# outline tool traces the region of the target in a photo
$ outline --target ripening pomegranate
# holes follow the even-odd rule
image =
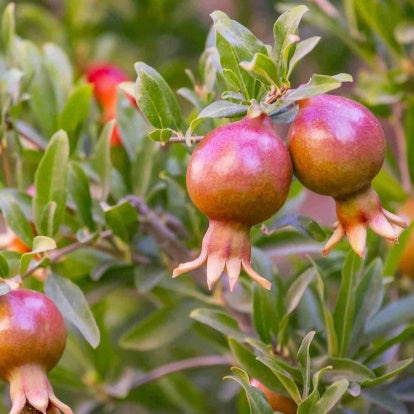
[[[0,296],[0,377],[10,383],[10,394],[12,402],[12,407],[9,414],[18,414],[29,411],[30,406],[42,413],[51,412],[69,414],[73,414],[72,410],[57,398],[47,377],[47,372],[57,364],[65,348],[67,334],[66,329],[61,313],[53,302],[44,294],[34,291],[21,289],[11,291],[4,295]]]
[[[398,269],[401,274],[409,277],[414,279],[414,232],[411,232],[409,239],[403,251],[398,265]],[[414,218],[414,197],[412,197],[401,206],[398,212],[400,215],[408,221],[412,221]]]
[[[94,88],[94,95],[96,99],[101,106],[103,111],[102,122],[106,123],[111,120],[116,118],[117,98],[117,89],[119,84],[129,80],[129,78],[121,69],[116,66],[104,63],[91,66],[87,71],[87,78],[88,82],[93,84]],[[114,126],[110,141],[112,146],[120,145],[122,143],[118,126]],[[136,105],[134,98],[128,95],[128,97],[133,105]]]
[[[348,238],[351,246],[360,256],[364,256],[366,240],[367,226],[380,235],[396,243],[398,236],[392,225],[407,227],[404,220],[383,209],[379,197],[371,187],[371,182],[381,168],[385,157],[386,143],[381,125],[372,113],[362,105],[347,98],[330,95],[321,95],[316,97],[300,101],[298,114],[290,128],[288,136],[288,148],[293,161],[295,175],[308,189],[335,198],[338,221],[335,231],[323,250],[324,255],[328,254],[345,234]]]
[[[297,406],[295,402],[290,398],[277,393],[269,389],[256,379],[252,379],[250,382],[252,386],[257,388],[262,391],[273,411],[279,412],[283,414],[297,414]]]
[[[265,113],[255,118],[246,117],[239,121],[222,126],[210,132],[193,152],[188,166],[186,179],[188,192],[193,202],[209,219],[209,227],[203,239],[201,252],[198,258],[193,261],[179,265],[174,271],[173,277],[192,270],[207,263],[207,282],[210,289],[219,278],[226,267],[229,278],[230,288],[233,289],[239,277],[241,267],[254,280],[263,287],[270,289],[270,282],[258,274],[252,267],[250,261],[251,252],[250,237],[250,230],[252,226],[269,218],[280,209],[287,197],[292,177],[292,168],[289,155],[282,141],[273,131],[270,118]]]

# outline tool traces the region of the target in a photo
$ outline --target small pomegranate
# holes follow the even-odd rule
[[[257,388],[262,391],[273,411],[279,412],[283,414],[297,414],[297,406],[295,402],[290,398],[279,394],[269,389],[256,379],[252,379],[250,382],[252,386]]]
[[[113,65],[107,64],[97,64],[90,67],[87,71],[87,80],[94,85],[94,95],[96,99],[101,106],[103,110],[102,122],[106,123],[111,120],[116,118],[117,98],[117,89],[119,84],[129,80],[129,77],[119,68]],[[122,143],[118,126],[114,126],[110,141],[112,146],[120,145]],[[136,105],[134,98],[128,95],[128,97],[133,105]]]
[[[412,232],[408,241],[404,249],[400,258],[398,269],[401,274],[409,277],[414,279],[414,232]],[[401,216],[408,221],[412,221],[414,218],[414,197],[411,197],[408,201],[403,204],[398,211]]]
[[[18,414],[30,411],[31,407],[42,413],[56,413],[73,414],[72,410],[57,398],[47,377],[47,372],[57,364],[65,348],[67,333],[62,315],[54,303],[44,294],[29,290],[19,289],[11,291],[0,297],[0,377],[10,383],[10,394],[12,402],[12,407],[9,414]]]
[[[361,256],[364,256],[366,242],[367,226],[380,235],[396,243],[398,236],[393,226],[406,227],[404,220],[382,208],[379,197],[371,187],[371,182],[381,168],[385,157],[386,143],[381,125],[372,113],[362,105],[347,98],[330,95],[322,95],[299,102],[299,113],[290,128],[288,136],[288,146],[293,162],[295,175],[306,187],[315,192],[333,197],[336,201],[337,223],[335,231],[323,250],[324,255],[328,254],[337,243],[346,235],[354,251]]]
[[[203,239],[201,252],[198,258],[193,261],[179,265],[173,272],[173,277],[192,270],[207,263],[207,285],[211,289],[226,267],[229,278],[230,288],[234,288],[242,268],[251,278],[266,289],[270,289],[270,282],[258,274],[252,267],[250,261],[251,252],[250,237],[250,230],[252,226],[265,220],[278,211],[287,198],[292,176],[292,168],[289,155],[282,141],[273,131],[270,118],[264,114],[254,118],[246,117],[239,121],[222,126],[210,132],[193,152],[188,166],[186,179],[188,192],[193,202],[209,219],[209,227]]]

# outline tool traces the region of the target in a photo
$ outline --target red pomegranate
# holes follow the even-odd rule
[[[86,72],[88,82],[93,84],[94,88],[94,95],[96,99],[101,106],[103,110],[102,122],[106,123],[111,120],[116,118],[117,98],[117,89],[119,84],[129,80],[129,77],[119,68],[117,66],[106,63],[100,63],[89,67]],[[122,143],[118,126],[115,124],[110,141],[112,146],[120,145]],[[136,105],[134,97],[127,95],[133,105]]]
[[[263,393],[267,400],[273,411],[279,412],[283,414],[296,414],[298,408],[295,402],[290,398],[277,393],[268,388],[257,380],[253,378],[250,382],[252,386],[258,388]]]
[[[300,110],[289,131],[288,138],[288,148],[293,161],[295,175],[308,189],[335,198],[338,221],[335,231],[323,250],[324,255],[328,254],[345,234],[355,252],[363,257],[365,250],[367,226],[380,235],[395,242],[397,241],[397,234],[392,225],[406,227],[405,221],[382,208],[379,197],[371,187],[371,181],[377,175],[383,164],[385,156],[386,143],[381,125],[372,113],[362,105],[347,98],[330,95],[322,95],[299,102]]]
[[[250,237],[250,230],[252,226],[265,220],[277,212],[286,200],[292,177],[292,168],[289,155],[282,141],[273,131],[270,118],[264,114],[254,118],[246,117],[239,121],[222,126],[210,132],[197,147],[191,157],[187,171],[187,188],[192,201],[209,219],[209,227],[203,239],[201,252],[198,258],[193,261],[179,265],[174,271],[173,277],[192,270],[207,263],[207,282],[210,289],[219,278],[226,267],[229,278],[230,288],[233,289],[239,277],[241,268],[254,280],[263,287],[270,289],[270,282],[258,274],[252,267],[250,261],[251,252]]]
[[[63,353],[65,347],[67,334],[66,329],[61,313],[53,302],[44,294],[29,290],[20,289],[11,291],[4,295],[0,296],[0,377],[10,383],[10,394],[12,402],[12,407],[9,414],[18,414],[29,411],[31,406],[42,413],[51,412],[62,412],[66,414],[73,414],[72,410],[57,398],[47,377],[47,372],[57,364]]]

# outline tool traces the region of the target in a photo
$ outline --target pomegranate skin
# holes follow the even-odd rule
[[[288,194],[292,176],[292,168],[289,155],[282,141],[273,131],[271,121],[266,115],[255,118],[245,118],[240,121],[228,124],[209,133],[198,146],[192,155],[187,171],[187,190],[194,204],[210,219],[221,221],[231,221],[251,225],[261,222],[272,216],[283,204]]]
[[[67,333],[63,317],[54,303],[46,296],[38,292],[22,289],[9,291],[6,295],[0,296],[0,376],[7,380],[10,372],[13,368],[31,364],[39,365],[47,371],[53,368],[62,356],[66,342]]]
[[[383,209],[379,197],[371,187],[371,182],[381,168],[385,157],[386,144],[382,128],[375,116],[366,108],[358,103],[346,98],[330,95],[321,95],[299,102],[300,110],[288,133],[288,148],[293,161],[295,175],[306,187],[315,192],[335,198],[338,221],[334,226],[335,231],[323,249],[323,255],[328,254],[341,239],[346,235],[354,251],[362,257],[365,255],[365,247],[368,227],[381,236],[394,242],[398,241],[397,227],[407,227],[406,221]]]
[[[253,378],[250,382],[253,387],[257,388],[262,391],[266,398],[273,411],[281,412],[283,414],[297,414],[297,406],[295,402],[290,398],[277,393],[268,388],[260,382]]]
[[[269,290],[271,286],[269,281],[258,274],[251,266],[250,227],[268,218],[277,212],[287,198],[292,177],[292,167],[289,155],[282,141],[273,131],[270,118],[264,113],[254,118],[246,117],[239,121],[217,128],[206,136],[193,153],[188,166],[186,179],[188,192],[193,202],[209,219],[209,227],[203,239],[200,255],[193,261],[181,264],[173,271],[173,277],[193,270],[207,263],[207,283],[210,290],[217,281],[225,269],[227,272],[231,290],[233,290],[242,268],[256,283]]]
[[[300,102],[300,110],[288,133],[288,147],[293,160],[295,176],[309,189],[317,193],[331,196],[340,199],[368,187],[381,168],[385,157],[386,143],[382,127],[376,118],[369,110],[359,103],[343,97],[331,95],[321,95]]]

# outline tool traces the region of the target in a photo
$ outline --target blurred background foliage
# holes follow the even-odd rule
[[[269,387],[285,395],[306,394],[303,387],[312,375],[301,371],[304,361],[311,361],[312,374],[330,365],[334,367],[312,394],[325,408],[330,405],[320,398],[332,382],[339,387],[333,393],[341,403],[328,412],[347,414],[364,413],[410,413],[414,399],[414,368],[408,365],[413,353],[414,300],[412,282],[396,270],[411,229],[402,235],[400,245],[391,248],[376,236],[370,233],[368,254],[363,264],[354,257],[345,241],[326,260],[319,253],[334,216],[333,201],[306,191],[294,181],[289,199],[283,210],[266,224],[277,231],[266,237],[257,227],[252,232],[255,265],[275,283],[270,295],[244,280],[234,294],[229,293],[225,282],[210,295],[193,277],[170,280],[172,263],[187,259],[191,249],[198,249],[207,222],[189,202],[185,189],[185,170],[190,151],[182,144],[161,145],[147,139],[148,125],[120,92],[117,119],[123,138],[123,147],[109,147],[109,130],[102,130],[99,107],[84,84],[86,69],[95,62],[115,63],[135,81],[134,62],[143,61],[156,68],[173,88],[194,88],[185,70],[190,68],[199,80],[199,61],[211,28],[210,12],[219,8],[252,30],[265,44],[272,42],[272,25],[281,12],[300,3],[259,0],[35,0],[16,2],[16,33],[39,47],[10,57],[3,49],[0,68],[8,87],[19,74],[7,72],[13,65],[30,74],[30,62],[41,61],[52,81],[36,75],[31,86],[17,80],[13,98],[2,115],[2,131],[7,142],[7,163],[3,156],[1,208],[7,225],[30,245],[33,233],[18,213],[42,228],[41,218],[31,216],[32,197],[25,190],[34,183],[38,191],[44,178],[60,169],[46,166],[39,173],[39,162],[58,125],[67,131],[70,143],[69,170],[61,227],[47,235],[57,240],[60,256],[51,256],[51,262],[38,265],[53,270],[44,290],[55,299],[61,295],[80,301],[79,309],[71,306],[63,314],[73,326],[63,361],[51,374],[56,393],[80,414],[107,413],[202,414],[249,413],[247,401],[236,382],[220,380],[231,373],[229,366],[239,366]],[[414,118],[413,81],[414,3],[410,0],[316,0],[300,2],[310,8],[300,29],[301,37],[323,36],[313,53],[307,56],[294,74],[294,86],[307,81],[313,73],[335,74],[343,71],[354,75],[354,84],[345,84],[338,93],[355,98],[371,108],[383,123],[389,145],[386,165],[374,183],[386,208],[396,211],[411,195],[414,176]],[[8,276],[17,274],[22,252],[3,252],[9,267]],[[234,371],[234,377],[246,387],[250,400],[263,402],[243,380],[244,372]],[[43,290],[42,274],[36,278],[28,278],[24,285]],[[179,97],[186,116],[194,117],[194,108]],[[55,136],[55,151],[64,153],[64,138]],[[173,364],[185,360],[193,369],[181,372]],[[93,313],[80,298],[75,286],[81,288]],[[61,252],[74,242],[89,245]],[[5,388],[2,409],[5,413],[9,400]],[[277,125],[278,132],[284,137],[287,125]],[[10,2],[0,0],[0,11]],[[50,111],[54,111],[56,122],[49,120]],[[31,145],[20,138],[28,134]],[[352,315],[345,305],[352,302]],[[219,125],[215,120],[204,128]],[[350,386],[345,394],[344,381]]]

